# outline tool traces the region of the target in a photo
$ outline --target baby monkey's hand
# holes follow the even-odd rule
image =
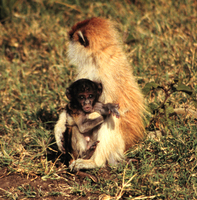
[[[120,117],[120,114],[118,110],[119,108],[119,104],[110,103],[104,104],[103,104],[99,102],[95,104],[94,109],[95,111],[100,113],[100,114],[104,116],[107,115],[113,114],[114,115],[118,118]]]

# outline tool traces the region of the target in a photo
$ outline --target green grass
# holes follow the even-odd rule
[[[25,198],[54,196],[75,197],[81,196],[92,199],[96,199],[103,194],[109,195],[115,199],[197,199],[197,123],[196,119],[197,97],[197,16],[197,5],[194,0],[168,1],[161,0],[155,1],[136,0],[132,1],[76,1],[72,0],[48,1],[9,1],[3,0],[0,4],[0,62],[0,105],[1,109],[0,116],[0,169],[7,169],[7,174],[15,173],[32,178],[40,178],[44,181],[51,180],[62,180],[61,190],[54,188],[50,191],[37,190],[34,186],[22,185],[13,189],[1,189],[1,197],[11,199],[20,199],[21,195]],[[100,178],[99,183],[94,183],[89,179],[75,182],[75,178],[65,170],[65,166],[61,164],[54,138],[53,129],[59,114],[66,104],[65,88],[75,79],[75,67],[68,64],[66,52],[68,41],[67,33],[72,25],[79,21],[94,16],[99,16],[112,19],[116,22],[124,43],[123,47],[140,86],[143,90],[149,112],[146,117],[146,131],[148,136],[155,131],[162,133],[161,137],[153,139],[146,137],[142,143],[133,147],[127,154],[128,159],[116,167],[112,167],[90,170],[90,173]],[[175,114],[174,110],[180,108],[188,109],[194,111],[193,115],[181,114]]]

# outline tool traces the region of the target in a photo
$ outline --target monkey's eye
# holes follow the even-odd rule
[[[83,98],[84,100],[84,96],[82,95],[81,94],[78,98],[82,100]]]
[[[93,98],[94,96],[95,95],[91,94],[90,93],[89,98]]]

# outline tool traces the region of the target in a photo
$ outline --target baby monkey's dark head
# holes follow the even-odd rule
[[[66,91],[66,95],[70,101],[70,104],[72,108],[79,109],[85,112],[85,113],[89,113],[92,112],[94,104],[97,102],[102,92],[102,84],[100,83],[94,82],[88,79],[79,79],[70,85],[70,87],[68,87]]]

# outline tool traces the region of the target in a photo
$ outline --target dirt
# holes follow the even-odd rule
[[[44,180],[39,176],[35,176],[33,177],[26,175],[14,172],[9,172],[8,168],[2,168],[0,171],[0,199],[29,199],[29,198],[33,199],[58,200],[66,199],[71,200],[76,200],[74,199],[83,200],[91,198],[98,199],[101,194],[88,192],[84,195],[79,192],[73,192],[72,187],[74,181],[80,185],[84,184],[86,180],[83,175],[78,175],[74,174],[68,175],[62,174],[60,175],[61,179],[57,180],[48,179]],[[102,178],[109,178],[109,171],[106,169],[102,170]],[[94,184],[94,181],[91,183]]]
[[[10,197],[10,199],[14,198],[23,199],[24,197],[28,197],[34,199],[51,199],[58,200],[62,199],[62,196],[57,195],[57,196],[54,195],[54,191],[58,192],[62,192],[61,189],[62,184],[64,184],[65,188],[69,188],[68,184],[65,183],[65,181],[61,180],[54,180],[48,179],[44,182],[39,176],[35,177],[29,177],[25,175],[17,173],[12,173],[8,172],[7,168],[4,168],[0,170],[0,198],[6,198]],[[48,197],[44,198],[45,194]]]

